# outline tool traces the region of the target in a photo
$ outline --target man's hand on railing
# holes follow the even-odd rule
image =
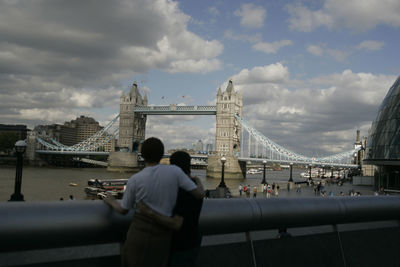
[[[122,214],[124,214],[128,213],[129,210],[122,208],[120,204],[111,193],[108,193],[104,194],[100,194],[99,196],[103,198],[103,201],[111,207],[118,212]]]

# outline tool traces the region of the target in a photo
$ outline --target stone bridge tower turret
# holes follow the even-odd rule
[[[119,149],[110,153],[108,160],[108,170],[113,171],[134,171],[139,169],[138,158],[138,152],[140,151],[141,145],[145,137],[146,115],[134,113],[135,106],[147,106],[147,96],[142,97],[138,89],[137,83],[134,82],[129,93],[126,94],[123,92],[120,98],[119,136],[118,143]]]
[[[220,157],[223,156],[232,156],[236,157],[240,156],[240,143],[241,127],[235,118],[236,113],[240,118],[242,114],[242,95],[234,90],[234,88],[232,80],[229,80],[228,86],[224,92],[222,92],[220,87],[218,91],[216,108],[217,106],[216,123],[216,150]]]
[[[217,109],[216,116],[216,153],[208,158],[207,176],[211,177],[220,178],[221,176],[221,168],[222,166],[220,161],[221,157],[226,157],[225,170],[225,177],[228,179],[239,179],[243,178],[242,170],[239,165],[238,158],[240,155],[241,126],[234,117],[236,113],[240,118],[242,115],[242,110],[243,104],[242,95],[238,92],[235,91],[232,80],[230,79],[226,90],[222,92],[220,87],[217,94],[216,109]]]
[[[134,82],[129,93],[125,95],[123,91],[120,100],[120,108],[119,137],[118,144],[121,150],[129,152],[135,152],[139,150],[140,144],[144,141],[145,135],[146,115],[141,114],[137,114],[133,112],[136,106],[147,106],[147,96],[142,97],[138,89],[137,83]]]

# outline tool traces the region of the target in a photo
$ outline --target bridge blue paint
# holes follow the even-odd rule
[[[314,161],[312,162],[308,161],[296,160],[279,160],[264,158],[251,158],[239,157],[238,160],[240,161],[249,162],[253,164],[255,164],[253,163],[262,164],[264,160],[268,163],[274,163],[289,164],[294,163],[292,164],[308,165],[310,164],[314,166],[338,167],[343,168],[358,168],[359,166],[360,165],[352,164],[338,163],[330,162],[332,163],[327,162],[323,163]]]
[[[168,106],[136,106],[134,110],[135,113],[145,114],[146,115],[216,115],[216,106],[207,106],[203,105],[197,106],[198,105],[192,106],[181,106],[172,104]]]
[[[83,151],[65,150],[35,150],[36,153],[40,154],[44,154],[63,155],[109,155],[109,152],[99,151]]]

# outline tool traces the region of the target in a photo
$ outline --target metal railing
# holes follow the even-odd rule
[[[200,227],[203,235],[224,234],[283,228],[343,224],[350,223],[390,220],[398,220],[400,216],[400,197],[392,196],[364,196],[361,197],[293,198],[259,199],[206,199],[204,203],[200,219]],[[123,239],[129,225],[133,211],[124,216],[112,211],[103,201],[58,201],[56,202],[9,202],[0,204],[0,251],[17,251],[33,249],[38,249],[119,242]]]

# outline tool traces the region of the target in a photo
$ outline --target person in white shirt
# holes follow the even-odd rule
[[[204,197],[204,192],[177,166],[159,164],[164,152],[164,147],[161,141],[156,138],[152,137],[145,140],[142,145],[141,154],[145,161],[145,168],[138,173],[133,175],[128,181],[124,195],[121,203],[115,200],[112,196],[108,195],[104,198],[105,202],[118,212],[125,215],[131,209],[135,209],[135,213],[128,231],[126,240],[122,249],[122,266],[167,266],[173,228],[178,229],[182,223],[182,219],[177,217],[171,218],[177,197],[178,189],[181,188],[189,192],[195,197],[200,199]],[[146,207],[146,212],[142,212],[139,207]]]

